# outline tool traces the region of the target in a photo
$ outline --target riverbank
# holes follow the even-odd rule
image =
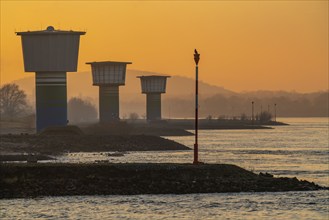
[[[194,130],[195,126],[195,122],[194,119],[172,119],[149,122],[143,119],[131,120],[126,119],[106,124],[92,123],[84,123],[76,125],[82,130],[83,133],[93,135],[141,135],[164,136],[190,136],[194,134],[186,130]],[[216,129],[223,130],[260,129],[271,129],[273,128],[268,126],[289,125],[281,122],[270,121],[266,123],[261,123],[257,121],[253,122],[249,120],[237,120],[219,119],[221,120],[213,119],[199,119],[199,130],[211,130]],[[33,124],[22,121],[14,122],[16,121],[0,121],[0,134],[18,134],[23,133],[34,134],[37,133]]]
[[[33,154],[56,155],[68,152],[97,152],[120,151],[154,151],[177,150],[190,150],[190,148],[171,140],[157,136],[139,135],[37,135],[23,134],[21,135],[0,135],[1,142],[0,149],[1,154],[22,153]]]
[[[226,130],[237,129],[235,130],[248,129],[272,129],[272,127],[267,127],[270,126],[278,126],[289,125],[287,124],[282,122],[272,121],[264,122],[248,120],[230,119],[199,119],[198,122],[199,129],[204,130],[209,130],[213,129]],[[177,128],[183,129],[187,129],[189,130],[194,129],[194,123],[195,123],[194,119],[172,119],[165,121],[168,125],[166,126],[171,126]]]
[[[5,164],[0,164],[0,198],[23,198],[45,196],[100,195],[124,195],[147,194],[178,194],[201,193],[244,192],[265,192],[319,190],[324,188],[308,181],[301,181],[295,178],[275,178],[269,174],[256,174],[234,165],[224,164],[204,164],[200,165],[184,164],[157,164],[137,163],[115,164],[108,163],[100,164],[63,164],[57,163],[35,164],[18,164],[9,163]]]
[[[105,135],[141,135],[162,136],[193,136],[194,134],[182,128],[177,128],[173,126],[169,126],[165,121],[160,121],[160,123],[147,123],[144,120],[143,123],[128,123],[124,121],[115,122],[104,124],[98,124],[100,123],[92,124],[83,124],[78,126],[85,134],[100,135],[98,134]]]

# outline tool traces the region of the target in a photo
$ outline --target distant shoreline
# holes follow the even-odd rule
[[[137,119],[139,120],[122,120],[118,122],[102,125],[97,122],[95,123],[83,123],[76,125],[82,129],[85,134],[120,135],[141,135],[164,136],[190,136],[194,134],[186,130],[194,130],[195,126],[195,122],[194,119],[170,119],[146,123],[146,120]],[[261,124],[255,120],[254,124],[249,120],[244,121],[238,120],[199,119],[199,124],[198,128],[201,130],[223,130],[266,129],[274,129],[268,126],[277,126],[288,125],[287,123],[271,121],[269,122]],[[19,134],[23,133],[32,134],[36,134],[35,128],[24,119],[22,119],[15,121],[0,121],[0,135],[13,134]]]

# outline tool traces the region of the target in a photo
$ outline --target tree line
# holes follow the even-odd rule
[[[34,107],[28,102],[27,97],[24,91],[20,89],[18,85],[14,84],[6,84],[0,87],[0,112],[1,120],[5,120],[14,121],[28,117],[35,117],[35,112]],[[68,116],[69,122],[74,123],[92,122],[97,121],[98,113],[97,109],[93,103],[86,98],[74,97],[69,100],[68,105]]]
[[[251,117],[252,112],[252,102],[254,102],[254,114],[255,118],[260,117],[262,112],[268,112],[272,116],[276,113],[276,117],[328,117],[329,113],[329,91],[310,94],[300,95],[297,97],[285,96],[283,95],[274,97],[268,96],[262,97],[258,97],[247,95],[234,95],[230,96],[218,94],[213,96],[204,98],[200,94],[200,102],[199,107],[200,117],[205,118],[209,116],[213,118],[236,118],[247,119]],[[1,120],[12,120],[34,114],[34,107],[30,104],[24,91],[19,88],[17,84],[6,84],[0,87],[0,112]],[[97,121],[98,115],[98,109],[92,99],[81,97],[73,97],[68,102],[68,118],[70,123],[75,123],[92,122]],[[164,95],[162,106],[162,114],[164,118],[188,118],[194,116],[194,100],[193,96],[184,99],[175,97],[167,98]],[[122,113],[121,118],[127,119],[145,118],[145,103],[141,102],[122,102]]]
[[[240,95],[226,96],[218,94],[207,98],[200,98],[199,107],[200,117],[206,117],[211,114],[214,117],[239,117],[243,114],[246,114],[250,118],[252,114],[252,102],[254,102],[254,115],[259,114],[266,111],[274,115],[276,109],[276,117],[328,117],[329,111],[329,92],[320,92],[315,94],[302,96],[294,98],[286,96],[270,97],[252,97],[244,95]],[[177,117],[181,118],[192,117],[194,116],[194,101],[193,97],[188,99],[172,98],[164,98],[163,103],[163,112],[165,116]]]
[[[6,84],[0,87],[0,112],[1,120],[17,121],[17,120],[28,117],[35,117],[34,107],[28,102],[27,97],[24,91],[20,89],[18,85],[14,84]],[[68,102],[68,119],[71,124],[89,123],[98,121],[98,110],[92,100],[85,97],[72,97]],[[140,116],[135,112],[131,112],[128,116],[126,115],[121,116],[125,119],[136,120],[140,118],[146,118],[142,115]]]

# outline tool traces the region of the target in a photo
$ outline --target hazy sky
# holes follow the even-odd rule
[[[28,76],[33,76],[33,73],[24,73],[20,38],[13,33],[17,31],[36,30],[44,29],[50,25],[65,30],[86,30],[87,34],[81,37],[78,71],[90,71],[90,66],[84,62],[110,60],[134,62],[128,68],[190,77],[194,77],[193,49],[197,48],[202,55],[199,65],[200,79],[211,84],[221,86],[236,91],[267,89],[265,90],[294,90],[302,92],[328,90],[328,1],[225,1],[137,2],[89,1],[1,1],[1,84]]]

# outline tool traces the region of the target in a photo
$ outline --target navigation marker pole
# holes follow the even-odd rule
[[[252,125],[254,125],[254,101],[250,102],[252,103]]]
[[[194,159],[193,164],[197,164],[199,163],[198,158],[198,63],[200,59],[200,55],[195,48],[194,52],[195,51],[194,55],[194,59],[196,66],[196,77],[195,98],[195,136],[194,153]]]
[[[275,113],[274,112],[275,116],[274,114],[275,121],[276,123],[276,104],[277,106],[276,102],[274,105],[274,109]]]

